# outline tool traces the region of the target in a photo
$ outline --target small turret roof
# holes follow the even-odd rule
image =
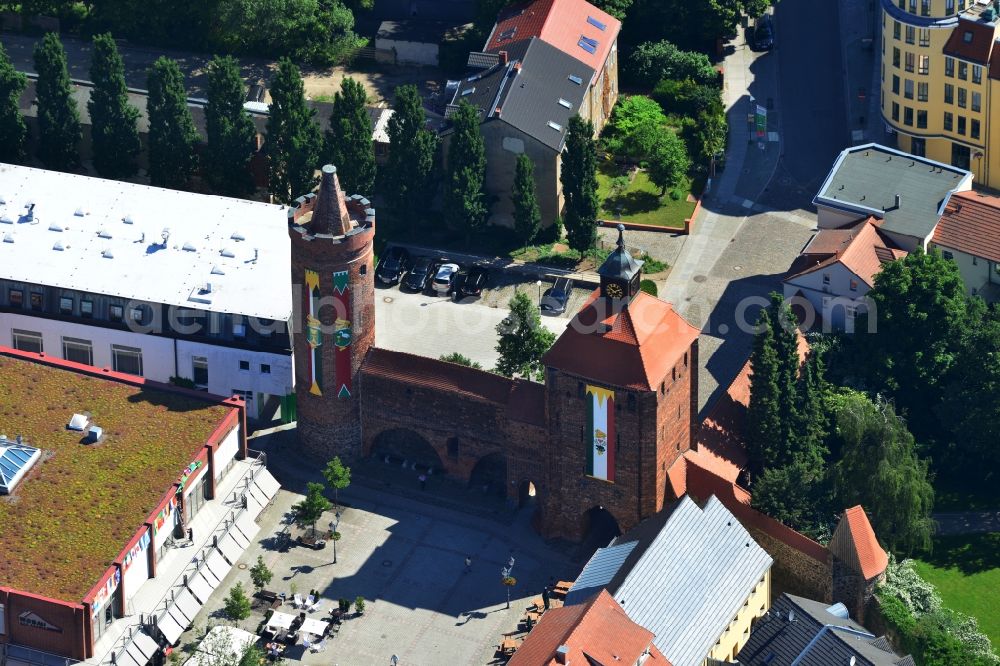
[[[623,234],[625,225],[619,224],[617,228],[619,232],[616,250],[612,252],[598,270],[598,274],[603,277],[616,279],[630,280],[639,272],[644,262],[633,258],[625,248]]]

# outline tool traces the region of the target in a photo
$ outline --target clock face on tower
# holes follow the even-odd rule
[[[624,295],[624,291],[621,285],[613,282],[610,282],[605,285],[605,292],[608,297],[618,299],[622,298]]]

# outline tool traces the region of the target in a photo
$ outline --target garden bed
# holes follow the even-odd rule
[[[681,185],[661,196],[659,187],[652,183],[646,173],[642,169],[634,171],[627,188],[619,195],[613,197],[612,181],[617,176],[624,175],[623,169],[612,160],[602,161],[597,172],[599,202],[601,207],[600,217],[609,221],[618,221],[683,230],[685,226],[685,220],[690,218],[695,208],[696,202],[691,194],[691,181],[686,177]]]

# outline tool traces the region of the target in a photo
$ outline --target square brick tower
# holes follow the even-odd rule
[[[542,533],[581,541],[592,528],[615,523],[618,530],[625,531],[643,519],[661,510],[668,496],[667,468],[692,446],[697,414],[698,330],[685,321],[671,305],[639,290],[642,262],[633,258],[624,247],[623,227],[619,226],[618,246],[598,271],[602,282],[543,359],[546,369],[546,395],[549,442],[545,467],[547,493],[542,499]]]

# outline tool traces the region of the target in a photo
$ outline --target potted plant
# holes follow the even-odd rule
[[[356,598],[354,603],[356,612],[359,616],[363,614],[365,609],[365,601],[363,597],[359,595]]]

